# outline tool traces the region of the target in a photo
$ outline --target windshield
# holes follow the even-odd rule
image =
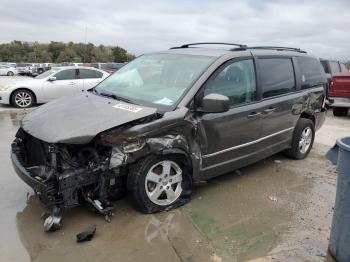
[[[54,73],[55,73],[59,70],[55,70],[51,69],[52,70],[49,70],[35,77],[35,79],[43,79],[53,74]]]
[[[160,109],[166,110],[173,106],[178,101],[185,91],[201,74],[213,61],[214,57],[175,54],[152,54],[142,56],[125,65],[118,71],[99,84],[95,90],[100,94],[108,94],[127,99],[135,103],[156,107]]]

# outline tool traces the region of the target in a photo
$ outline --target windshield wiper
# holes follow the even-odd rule
[[[127,98],[126,98],[119,96],[116,95],[111,93],[102,92],[97,94],[105,97],[108,97],[113,99],[122,101],[127,103],[136,104],[138,104],[134,102],[134,101]]]

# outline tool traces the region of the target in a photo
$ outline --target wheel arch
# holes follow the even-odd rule
[[[15,92],[20,90],[24,90],[28,91],[33,95],[34,99],[33,103],[36,103],[37,99],[36,95],[34,91],[26,87],[21,87],[14,89],[11,93],[9,99],[9,101],[11,105],[13,104],[12,101],[13,96]]]
[[[315,114],[313,114],[310,112],[302,112],[299,118],[304,118],[312,120],[315,126],[316,126],[316,119],[314,115]]]
[[[183,150],[184,149],[176,148],[167,148],[165,149],[161,151],[160,152],[161,155],[178,155],[182,157],[186,163],[184,164],[188,165],[190,171],[192,176],[193,170],[192,160],[188,153]]]

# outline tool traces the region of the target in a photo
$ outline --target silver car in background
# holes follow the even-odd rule
[[[0,65],[0,75],[14,76],[15,75],[18,73],[16,68],[14,66],[4,65]]]
[[[37,103],[45,103],[66,96],[72,96],[95,86],[108,76],[110,74],[101,70],[89,67],[84,67],[70,66],[68,67],[53,68],[32,79],[17,82],[13,84],[2,86],[0,86],[0,104],[10,104],[16,107],[23,108],[27,108]]]

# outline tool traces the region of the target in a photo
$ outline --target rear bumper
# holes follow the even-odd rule
[[[331,107],[343,107],[350,108],[350,98],[333,97],[329,97],[328,100],[329,101],[328,106]]]

